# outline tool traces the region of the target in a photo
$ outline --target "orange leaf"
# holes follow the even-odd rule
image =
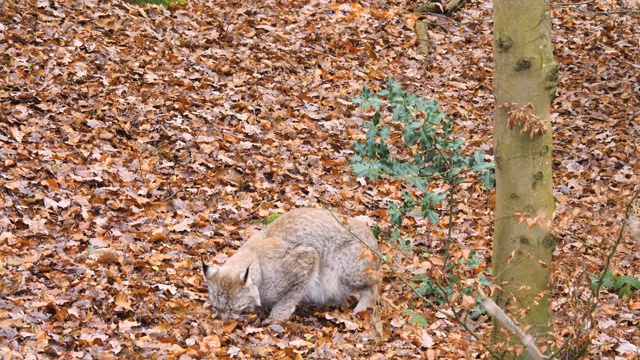
[[[127,295],[123,293],[118,293],[115,297],[115,304],[127,310],[133,311],[129,299]]]

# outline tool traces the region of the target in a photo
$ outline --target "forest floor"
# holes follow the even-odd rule
[[[457,135],[465,138],[468,151],[481,151],[492,159],[492,40],[491,1],[470,0],[450,18],[429,17],[440,25],[429,30],[429,55],[420,52],[413,26],[427,17],[416,13],[417,4],[396,0],[362,2],[190,0],[187,6],[141,8],[116,1],[0,0],[0,357],[32,359],[153,358],[422,358],[487,358],[486,350],[457,324],[418,302],[394,274],[386,271],[380,315],[384,332],[376,338],[369,315],[352,316],[347,308],[301,307],[288,323],[262,326],[263,314],[225,323],[211,317],[199,258],[221,263],[272,213],[303,206],[335,208],[346,214],[365,216],[387,228],[386,203],[399,198],[402,188],[383,182],[358,181],[348,169],[354,141],[365,136],[361,123],[368,117],[350,101],[366,85],[379,90],[389,76],[423,97],[435,99],[455,122]],[[640,181],[640,12],[635,1],[568,1],[552,5],[553,40],[561,77],[553,104],[555,229],[558,240],[552,274],[555,342],[581,342],[575,336],[588,336],[593,342],[584,358],[631,359],[640,356],[640,290],[623,299],[611,286],[606,286],[593,316],[594,330],[584,335],[591,294],[589,273],[599,273],[623,223],[624,208]],[[482,261],[478,272],[490,267],[494,191],[467,182],[455,201],[453,255],[473,248]],[[399,275],[409,278],[437,267],[447,223],[434,226],[424,221],[408,219],[413,248],[409,253],[385,246]],[[640,278],[640,246],[625,235],[611,264],[614,275]],[[487,343],[492,324],[482,316],[467,323]],[[419,312],[428,322],[423,327],[411,323],[403,309]]]

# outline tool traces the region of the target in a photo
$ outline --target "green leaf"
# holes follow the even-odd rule
[[[472,171],[474,171],[476,172],[488,169],[493,169],[494,167],[494,163],[492,162],[482,162],[484,163],[477,164],[477,163],[472,167]]]
[[[439,216],[438,213],[430,209],[426,209],[425,213],[426,217],[429,221],[430,222],[435,225],[438,224],[438,220]]]
[[[372,117],[372,121],[373,125],[378,126],[381,118],[381,114],[379,110],[378,109],[375,113],[373,119]]]
[[[472,170],[475,171],[479,171],[493,168],[494,166],[494,162],[486,162],[484,159],[484,155],[483,153],[479,151],[475,151],[473,155],[473,160],[472,164],[473,164]]]
[[[628,286],[623,286],[619,291],[619,295],[623,300],[627,299],[627,301],[630,301],[632,293],[631,290]]]
[[[387,177],[386,173],[379,170],[378,163],[369,161],[364,161],[362,162],[355,163],[351,165],[350,170],[358,177],[363,177],[373,179],[379,179],[377,178],[383,179]]]
[[[365,177],[368,170],[368,167],[363,163],[355,163],[350,167],[350,171],[354,172],[357,178],[358,177]]]
[[[416,119],[410,109],[408,109],[406,104],[397,104],[393,109],[393,115],[392,119],[396,121],[403,122],[405,122]]]
[[[410,177],[406,179],[406,182],[417,187],[420,191],[426,192],[428,190],[429,182],[426,178],[418,177]]]
[[[375,238],[379,241],[380,241],[380,236],[382,232],[381,228],[380,228],[379,224],[376,224],[373,229],[373,234]]]
[[[363,100],[369,100],[371,93],[370,88],[366,85],[363,86],[362,94],[362,98],[359,99]]]
[[[634,277],[630,276],[620,276],[616,281],[614,286],[615,290],[619,290],[622,286],[627,285],[636,289],[640,290],[640,280]]]
[[[421,127],[422,127],[422,123],[417,121],[407,123],[404,127],[402,135],[405,147],[409,147],[414,145],[419,139],[419,135],[415,131]]]
[[[453,167],[455,168],[452,168],[447,172],[446,177],[447,180],[452,181],[456,178],[456,176],[462,172],[462,168],[457,167]]]
[[[475,151],[473,154],[473,159],[475,164],[483,164],[484,162],[484,155],[483,153],[479,151]]]
[[[401,197],[404,202],[413,206],[414,200],[412,194],[408,191],[404,191],[401,193]]]
[[[593,273],[589,272],[588,273],[591,282],[590,289],[591,291],[595,290],[596,287],[599,281],[599,276]]]
[[[480,282],[483,286],[489,286],[491,285],[491,281],[489,280],[488,279],[484,273],[482,273],[478,275],[478,278]]]
[[[409,309],[405,309],[405,314],[406,316],[407,314],[409,323],[422,327],[426,327],[428,325],[428,321],[421,315]]]
[[[452,130],[453,124],[453,119],[451,118],[447,118],[442,122],[443,126],[443,131],[446,133]]]
[[[482,262],[483,261],[482,257],[478,256],[474,255],[476,254],[471,254],[471,255],[468,259],[464,260],[465,265],[466,265],[474,269],[478,268],[478,267]]]
[[[404,179],[407,183],[411,183],[411,179],[415,176],[419,176],[419,171],[417,166],[410,162],[405,162],[395,158],[391,162],[391,170],[392,174],[395,178]]]
[[[481,173],[480,172],[479,179],[482,181],[483,185],[486,189],[490,189],[494,187],[495,185],[495,176],[493,172],[494,171],[485,171]]]
[[[283,214],[278,213],[274,213],[263,219],[259,219],[258,222],[264,225],[267,225],[271,223],[281,216]]]
[[[387,214],[389,215],[391,223],[397,226],[401,226],[402,224],[402,214],[398,206],[395,202],[389,201],[387,203],[389,207],[388,211],[387,209]]]
[[[388,159],[389,157],[389,149],[387,144],[383,142],[379,142],[376,150],[376,154],[382,159]]]
[[[376,137],[378,130],[375,128],[370,128],[366,135],[366,155],[367,155],[372,158],[375,157],[376,151]]]
[[[437,205],[441,203],[447,196],[448,194],[445,192],[441,192],[439,193],[434,193],[433,198],[431,201],[431,202],[433,205]]]
[[[387,83],[388,89],[389,87],[388,97],[390,101],[402,101],[405,93],[402,88],[401,84],[392,80],[391,78]]]
[[[391,128],[389,126],[385,126],[381,128],[379,132],[379,136],[383,139],[384,139],[388,138],[391,132]]]
[[[464,139],[460,138],[456,138],[450,143],[451,145],[447,148],[454,149],[460,149],[464,143]]]
[[[607,271],[607,272],[603,280],[603,286],[607,288],[612,288],[615,286],[615,282],[616,278],[614,274],[610,271]]]
[[[428,128],[422,127],[418,131],[417,135],[421,145],[423,149],[429,149],[433,147],[434,147],[433,135],[433,131]]]

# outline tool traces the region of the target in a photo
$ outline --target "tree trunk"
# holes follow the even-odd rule
[[[549,119],[551,102],[557,82],[558,68],[553,59],[551,40],[551,15],[549,3],[543,0],[494,0],[494,37],[493,46],[495,67],[494,78],[495,109],[494,116],[494,143],[496,167],[496,218],[493,248],[493,270],[496,282],[502,288],[493,295],[497,304],[508,311],[528,333],[537,338],[549,331],[551,324],[550,302],[548,298],[550,267],[555,241],[550,232],[554,207],[552,187],[552,134]],[[497,322],[493,341],[500,342],[506,339],[505,333],[500,331]]]

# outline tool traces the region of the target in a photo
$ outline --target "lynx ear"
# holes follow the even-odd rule
[[[248,290],[248,294],[253,300],[257,306],[261,306],[261,302],[258,287],[254,285],[250,275],[250,265],[245,271],[240,274],[240,280],[243,282],[245,290]]]
[[[208,279],[212,277],[218,272],[219,268],[216,266],[210,266],[206,265],[203,258],[201,256],[203,270],[204,276]]]
[[[247,287],[252,285],[252,282],[249,271],[250,271],[250,265],[244,272],[240,274],[240,278],[244,285]]]

